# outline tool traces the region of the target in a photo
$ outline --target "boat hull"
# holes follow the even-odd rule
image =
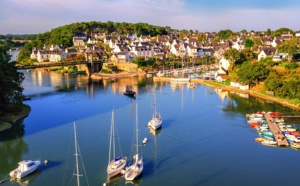
[[[141,174],[143,170],[143,160],[141,159],[136,163],[138,164],[133,164],[133,165],[127,168],[126,169],[125,175],[125,179],[131,181],[138,177],[140,174],[141,176]]]
[[[13,178],[22,178],[32,173],[37,170],[39,165],[40,165],[41,162],[39,161],[31,161],[35,164],[33,165],[27,170],[21,170],[18,166],[18,168],[12,171],[11,171],[9,175]]]
[[[124,169],[126,165],[127,158],[123,158],[119,160],[116,160],[118,161],[113,160],[108,164],[107,171],[108,177],[111,178],[120,174],[123,169],[124,171]]]
[[[172,78],[171,77],[170,82],[175,82],[173,83],[180,82],[190,82],[190,78]]]
[[[162,122],[161,118],[152,118],[150,122],[148,123],[148,127],[149,125],[152,129],[156,130],[158,129],[162,126]]]

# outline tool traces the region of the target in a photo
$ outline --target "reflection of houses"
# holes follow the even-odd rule
[[[219,89],[215,89],[216,94],[220,97],[221,100],[224,101],[226,97],[227,99],[228,95],[228,91],[218,88]]]

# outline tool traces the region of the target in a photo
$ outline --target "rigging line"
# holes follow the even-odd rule
[[[70,153],[71,143],[73,138],[72,134],[68,136],[70,136],[69,143],[69,145],[66,158],[66,162],[64,172],[62,183],[63,186],[66,179],[67,165],[69,161],[69,157]]]
[[[83,173],[85,176],[86,182],[87,180],[87,185],[89,185],[89,184],[86,171],[83,161],[80,148],[78,144],[78,149],[80,156],[81,162],[83,169]]]
[[[119,134],[117,125],[115,125],[116,133],[118,141],[117,141],[119,148],[120,155],[123,157],[121,146]]]

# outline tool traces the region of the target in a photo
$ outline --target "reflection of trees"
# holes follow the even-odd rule
[[[22,160],[22,154],[28,151],[28,146],[23,140],[22,136],[23,136],[25,132],[23,123],[18,123],[13,125],[12,129],[6,131],[0,135],[0,152],[1,156],[0,161],[0,175],[7,175],[12,169],[17,167],[17,163],[21,160]]]
[[[247,99],[243,98],[236,94],[230,93],[229,94],[229,101],[227,105],[223,110],[226,112],[237,112],[242,114],[246,114],[261,111],[275,111],[280,112],[286,114],[296,113],[297,111],[287,107],[285,107],[277,103],[270,102],[266,100],[256,98],[251,96]]]

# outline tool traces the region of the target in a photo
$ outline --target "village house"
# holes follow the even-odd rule
[[[134,45],[130,46],[131,48],[131,53],[133,53],[135,57],[143,57],[147,60],[149,57],[153,57],[154,52],[152,46],[151,46],[148,44],[139,42],[138,45],[136,42]]]
[[[281,36],[283,40],[283,41],[290,40],[292,37],[293,39],[293,34],[292,34],[289,32],[283,32],[281,35]]]
[[[272,47],[276,47],[275,48],[282,43],[283,40],[282,39],[280,36],[276,36],[278,37],[274,37],[272,41]]]
[[[276,48],[272,47],[263,47],[258,55],[258,61],[259,61],[264,58],[269,57],[270,57],[276,54]]]
[[[84,41],[82,37],[73,37],[73,46],[85,46],[85,45]]]
[[[215,79],[219,82],[224,82],[228,77],[228,75],[224,74],[218,74]]]
[[[230,65],[230,63],[227,59],[226,60],[224,56],[222,56],[219,62],[219,67],[225,70],[226,71],[226,75],[228,70],[228,69]]]
[[[188,44],[186,48],[187,55],[193,58],[197,58],[198,54],[197,51],[197,47],[193,46],[195,45],[189,44]]]
[[[90,37],[89,38],[87,42],[89,44],[97,44],[99,42],[95,39]]]

